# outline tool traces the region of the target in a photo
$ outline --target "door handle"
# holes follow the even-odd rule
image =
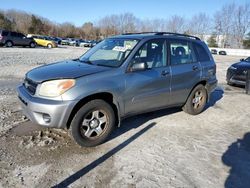
[[[195,70],[193,71],[198,70],[198,66],[193,66],[192,69]]]
[[[167,70],[163,70],[161,74],[162,76],[166,76],[170,74],[171,73]]]

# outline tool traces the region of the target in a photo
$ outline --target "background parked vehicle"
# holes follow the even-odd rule
[[[58,46],[61,42],[61,39],[58,37],[45,36],[47,39],[48,40],[54,41]]]
[[[62,38],[61,43],[61,45],[69,45],[69,40],[66,38]]]
[[[35,41],[37,44],[37,45],[49,48],[53,48],[57,47],[57,44],[53,41],[48,38],[48,37],[40,35],[29,34],[26,36],[31,37],[33,37]]]
[[[215,49],[211,49],[211,54],[217,55],[218,51]]]
[[[223,51],[219,51],[219,55],[227,55],[226,51],[222,50]]]
[[[61,44],[62,39],[59,37],[54,37],[54,41],[59,45]]]
[[[32,48],[36,47],[36,43],[33,38],[29,37],[27,37],[23,34],[21,33],[15,32],[4,30],[0,30],[0,44],[1,46],[5,45],[6,47],[19,46],[28,46]]]
[[[90,47],[91,48],[96,45],[97,42],[93,40],[92,41],[88,41],[82,46],[86,47]]]
[[[227,81],[228,85],[233,85],[233,84],[237,85],[244,86],[246,85],[246,81],[247,71],[250,70],[250,57],[249,57],[245,59],[241,59],[240,62],[233,64],[228,68],[227,73]]]
[[[72,38],[69,38],[68,41],[69,41],[69,45],[72,46],[76,46],[76,39]]]
[[[82,39],[80,39],[78,43],[80,47],[84,47],[85,44],[87,44],[87,41]]]

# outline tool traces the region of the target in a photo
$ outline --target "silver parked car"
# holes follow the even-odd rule
[[[64,128],[68,128],[76,142],[82,146],[95,146],[105,141],[111,133],[114,127],[120,125],[121,119],[135,114],[157,110],[169,107],[179,106],[186,112],[193,115],[198,114],[202,112],[209,98],[210,93],[214,90],[217,84],[216,73],[216,66],[209,50],[205,43],[198,38],[193,36],[162,32],[150,33],[126,34],[112,37],[104,40],[88,51],[78,59],[70,60],[43,66],[33,69],[27,73],[23,84],[18,87],[18,95],[22,105],[24,114],[32,121],[46,127]]]

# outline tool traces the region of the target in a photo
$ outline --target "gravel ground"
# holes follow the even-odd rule
[[[65,59],[77,58],[86,50],[81,48],[36,49],[21,48],[0,48],[0,62],[1,66],[0,73],[0,187],[123,187],[199,187],[203,188],[226,187],[250,187],[250,114],[250,96],[245,94],[243,88],[227,86],[225,80],[226,69],[229,65],[243,57],[223,56],[214,56],[217,63],[217,73],[219,85],[213,94],[206,110],[198,116],[191,116],[186,114],[179,109],[170,109],[141,115],[124,120],[120,128],[115,131],[107,142],[94,148],[81,148],[72,141],[65,130],[48,129],[37,126],[28,121],[21,113],[15,91],[15,87],[21,82],[25,73],[36,66]]]

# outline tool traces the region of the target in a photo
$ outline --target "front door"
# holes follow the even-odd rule
[[[133,58],[131,64],[141,62],[145,62],[147,66],[147,69],[140,71],[130,71],[126,74],[125,78],[126,84],[126,88],[124,94],[125,102],[124,100],[125,107],[125,111],[126,115],[139,112],[147,111],[151,109],[160,108],[168,105],[169,101],[170,91],[170,78],[171,78],[169,65],[168,67],[167,62],[167,56],[166,43],[164,39],[154,39],[146,42],[138,51]]]

